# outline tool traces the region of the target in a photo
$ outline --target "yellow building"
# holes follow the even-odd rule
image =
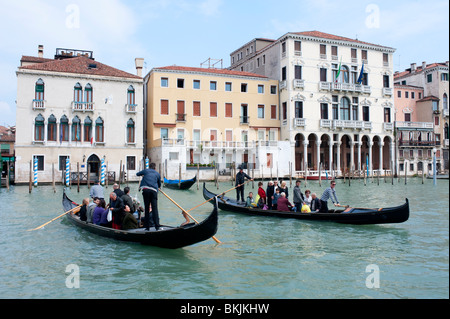
[[[256,170],[269,170],[274,167],[274,162],[279,162],[280,149],[290,152],[289,147],[278,141],[280,128],[278,94],[278,81],[254,73],[216,69],[171,66],[167,67],[154,68],[145,78],[146,128],[146,154],[153,162],[165,164],[165,174],[170,178],[178,178],[180,163],[184,175],[186,167],[192,164],[218,164],[219,170],[226,171],[234,161],[237,165],[252,163]],[[290,154],[285,159],[290,158]]]

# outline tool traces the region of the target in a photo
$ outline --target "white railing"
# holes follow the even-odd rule
[[[433,129],[434,126],[432,122],[407,122],[397,121],[396,123],[396,127],[399,128],[416,128],[429,129]]]
[[[332,125],[333,128],[348,129],[360,129],[358,130],[367,129],[372,129],[372,122],[361,121],[351,120],[333,120]],[[321,126],[323,121],[325,120],[321,120]]]
[[[371,87],[369,86],[358,84],[345,83],[333,82],[319,82],[319,90],[332,91],[354,92],[371,94]]]
[[[390,96],[392,96],[393,92],[393,89],[391,88],[383,88],[383,95]]]
[[[127,104],[125,106],[127,114],[128,113],[137,113],[137,104]]]
[[[305,82],[303,79],[294,79],[293,81],[293,85],[294,89],[299,88],[304,88]]]
[[[387,131],[392,131],[394,127],[393,123],[390,123],[387,122],[383,123],[384,130]]]
[[[321,119],[320,122],[320,127],[324,127],[331,128],[332,126],[332,120],[325,119]]]
[[[94,103],[92,102],[81,102],[73,101],[72,104],[72,110],[75,111],[80,111],[84,112],[88,111],[93,112],[94,110]]]
[[[282,89],[286,89],[287,87],[287,82],[288,81],[284,80],[280,82],[279,87],[280,92]]]
[[[33,99],[33,109],[45,109],[45,101],[43,100],[39,100]]]
[[[448,108],[444,108],[443,111],[443,116],[445,117],[449,117],[449,109]]]
[[[305,127],[306,123],[306,120],[303,118],[294,118],[294,127]]]

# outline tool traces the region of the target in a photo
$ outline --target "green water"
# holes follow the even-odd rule
[[[62,185],[54,193],[51,186],[38,186],[29,194],[27,186],[17,186],[8,191],[0,188],[0,298],[170,298],[212,298],[265,298],[269,299],[322,298],[449,298],[449,180],[438,180],[435,187],[432,180],[409,179],[407,186],[403,182],[369,182],[365,187],[363,181],[353,181],[350,187],[341,180],[336,184],[340,203],[356,206],[383,207],[401,205],[406,197],[410,200],[411,216],[407,222],[400,224],[355,226],[330,223],[247,216],[220,211],[219,228],[216,236],[223,244],[216,244],[212,239],[183,249],[170,250],[121,242],[99,237],[77,228],[64,219],[60,219],[37,231],[27,231],[61,214]],[[204,201],[200,190],[194,185],[190,191],[164,190],[187,210]],[[177,225],[184,221],[179,209],[160,194],[160,215],[162,224]],[[79,286],[68,288],[67,279],[73,273],[65,267],[75,265],[79,271]],[[193,211],[192,215],[200,221],[210,213],[212,206],[208,203]],[[367,285],[366,280],[372,273],[369,265],[377,265],[379,288]],[[89,193],[87,187],[82,187],[79,194],[74,186],[69,192],[70,198],[78,202]],[[306,188],[321,194],[326,187],[310,180]],[[232,188],[230,182],[220,183],[218,192]],[[132,195],[136,194],[137,184],[131,184]],[[218,190],[211,182],[206,185],[212,191]],[[252,190],[251,185],[246,187],[246,192]],[[292,186],[289,190],[292,197]]]

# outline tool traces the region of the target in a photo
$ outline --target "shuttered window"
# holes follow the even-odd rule
[[[193,104],[193,116],[201,116],[201,106],[200,102],[196,101],[194,101]]]
[[[232,103],[226,103],[225,106],[225,117],[230,117],[234,116],[232,114]]]
[[[167,100],[161,100],[161,115],[168,115],[169,113],[169,101]]]
[[[271,119],[277,119],[277,106],[275,105],[271,105]]]
[[[217,103],[215,102],[210,102],[210,117],[217,117]]]

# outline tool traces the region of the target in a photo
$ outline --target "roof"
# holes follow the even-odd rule
[[[35,70],[56,72],[67,73],[82,74],[87,75],[95,75],[113,77],[117,77],[139,79],[143,79],[138,76],[109,66],[83,56],[58,60],[51,60],[46,62],[40,63],[19,67],[19,69],[24,70]],[[96,65],[95,68],[90,67],[90,65]],[[40,57],[35,59],[41,59]]]
[[[388,49],[393,49],[393,48],[370,43],[358,40],[340,36],[335,35],[322,32],[313,30],[315,31],[295,32],[291,32],[291,34],[313,37],[327,39],[339,41],[344,41],[357,43],[366,45],[375,46]]]
[[[22,56],[21,60],[19,61],[23,62],[38,63],[42,63],[51,61],[55,61],[52,59],[38,57],[28,56]]]
[[[194,67],[174,66],[167,66],[165,67],[161,67],[152,69],[157,71],[160,70],[176,71],[185,72],[190,72],[214,74],[220,75],[239,76],[249,77],[268,78],[268,77],[258,74],[247,72],[230,70],[228,69],[222,69],[204,68]]]
[[[414,73],[418,73],[423,71],[423,67],[424,66],[421,65],[417,66],[414,72],[413,73],[411,68],[405,69],[405,71],[397,72],[394,75],[394,79],[403,77],[404,76],[409,75]],[[442,62],[440,63],[436,63],[426,64],[425,66],[425,70],[428,70],[437,67],[448,67],[447,62]]]
[[[432,95],[428,96],[423,98],[424,99],[417,100],[417,102],[433,101],[437,101],[441,100],[437,97]]]

